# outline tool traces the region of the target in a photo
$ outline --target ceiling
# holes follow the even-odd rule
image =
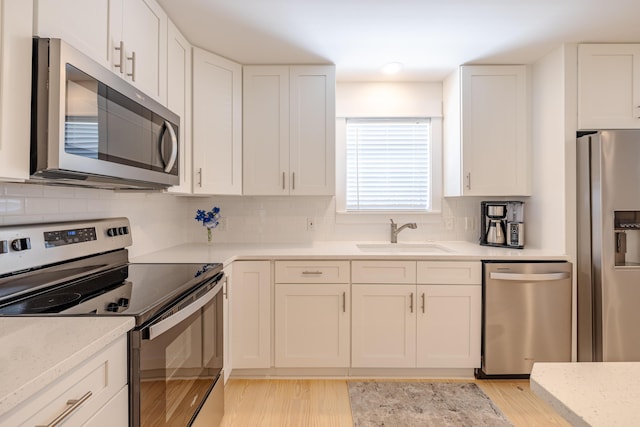
[[[242,64],[288,64],[335,63],[338,81],[440,81],[459,65],[467,63],[521,64],[533,62],[563,43],[584,42],[640,42],[640,1],[636,0],[157,0],[191,43]],[[380,67],[387,62],[400,62],[405,65],[399,75],[387,76],[380,73]]]

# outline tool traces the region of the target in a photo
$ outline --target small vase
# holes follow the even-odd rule
[[[211,228],[207,228],[207,240],[210,245],[212,241],[212,232]]]

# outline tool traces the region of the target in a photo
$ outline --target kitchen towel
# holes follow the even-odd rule
[[[354,427],[393,426],[401,427],[420,426],[446,427],[455,426],[475,426],[508,427],[512,425],[481,389],[475,383],[454,382],[349,382],[348,387]]]

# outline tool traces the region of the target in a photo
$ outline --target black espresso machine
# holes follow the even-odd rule
[[[501,247],[520,248],[524,248],[524,202],[520,201],[483,201],[481,204],[480,228],[481,232],[480,239],[480,245]]]

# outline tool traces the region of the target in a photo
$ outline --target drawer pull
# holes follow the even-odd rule
[[[421,299],[422,299],[422,312],[424,315],[425,311],[425,293],[422,293]]]
[[[410,295],[410,312],[413,313],[414,311],[414,295],[413,291]]]
[[[346,292],[343,292],[342,298],[343,300],[343,313],[346,313]]]
[[[324,273],[321,271],[303,271],[302,274],[305,275],[321,275]]]
[[[62,423],[65,419],[72,415],[80,406],[92,396],[92,392],[88,391],[87,393],[83,395],[80,399],[71,399],[67,401],[67,405],[69,405],[64,411],[51,422],[45,426],[40,425],[35,427],[55,427]]]

